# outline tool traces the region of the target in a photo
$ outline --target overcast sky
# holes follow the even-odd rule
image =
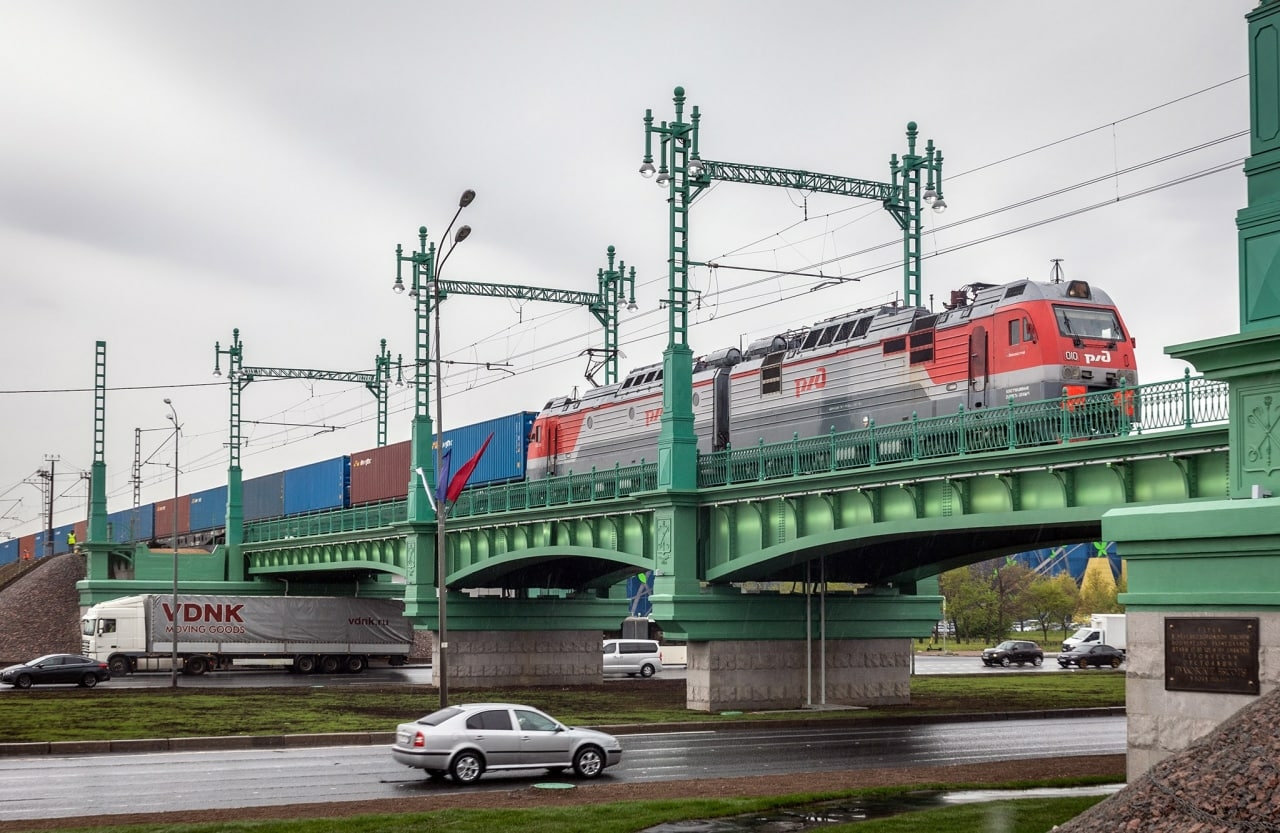
[[[673,118],[672,88],[680,84],[700,110],[703,157],[888,181],[890,155],[905,153],[909,119],[944,152],[946,215],[925,217],[924,303],[968,283],[1048,278],[1051,259],[1111,294],[1138,340],[1140,381],[1178,378],[1186,365],[1164,356],[1165,346],[1238,332],[1235,212],[1244,206],[1248,116],[1246,0],[1062,3],[860,0],[780,2],[212,2],[0,0],[0,357],[0,539],[44,528],[35,474],[57,455],[55,525],[84,518],[92,452],[94,342],[107,341],[106,455],[110,511],[131,507],[135,428],[141,433],[142,504],[173,496],[167,396],[182,422],[180,493],[225,484],[229,414],[227,381],[213,378],[214,345],[240,328],[246,365],[370,372],[380,339],[411,359],[415,324],[410,299],[392,293],[397,242],[414,249],[420,224],[437,240],[467,187],[479,195],[461,217],[475,232],[450,258],[443,277],[595,292],[608,245],[637,273],[639,313],[622,315],[622,369],[660,361],[665,339],[667,205],[657,187],[639,176],[645,108],[659,121]],[[692,260],[862,278],[814,291],[820,278],[697,268],[690,281],[704,295],[689,338],[699,354],[901,295],[900,231],[879,205],[774,188],[718,184],[691,211]],[[582,307],[456,297],[444,304],[446,428],[542,406],[547,399],[586,388],[584,349],[603,344],[597,323]],[[243,391],[245,479],[375,446],[375,398],[359,384],[258,380]],[[392,393],[389,441],[408,439],[413,400],[408,387]],[[508,363],[511,374],[465,364]]]

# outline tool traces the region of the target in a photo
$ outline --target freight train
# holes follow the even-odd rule
[[[753,341],[744,348],[726,347],[697,358],[693,370],[694,426],[700,452],[849,430],[965,411],[976,414],[1010,404],[1064,398],[1065,408],[1092,392],[1113,391],[1113,408],[1135,418],[1132,388],[1138,384],[1133,340],[1109,295],[1081,280],[1045,283],[1023,280],[1001,285],[974,283],[952,293],[942,312],[892,305],[844,313],[809,326]],[[662,364],[634,369],[620,382],[595,388],[582,395],[553,398],[537,413],[527,411],[443,432],[457,459],[468,459],[491,432],[495,436],[471,480],[472,487],[655,461],[662,406]],[[405,499],[410,480],[410,441],[406,441],[244,481],[245,522]],[[175,523],[182,543],[214,543],[225,524],[226,486],[108,515],[113,542],[171,540]],[[36,556],[45,554],[42,533],[0,543],[0,564],[17,559],[24,545]],[[67,527],[55,530],[55,552],[65,552]],[[84,521],[73,526],[78,540],[85,541]]]

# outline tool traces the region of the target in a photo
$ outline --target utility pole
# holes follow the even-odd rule
[[[49,465],[48,470],[39,470],[38,475],[45,483],[45,493],[44,498],[46,517],[46,532],[44,546],[46,556],[52,556],[54,550],[53,543],[53,515],[56,462],[61,458],[57,455],[45,455],[45,460]]]

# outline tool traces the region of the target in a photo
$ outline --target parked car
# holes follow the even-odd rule
[[[98,682],[109,680],[112,676],[106,663],[89,657],[69,654],[51,654],[42,656],[25,663],[9,666],[0,671],[0,681],[22,689],[28,688],[35,684],[73,683],[88,688],[96,686]]]
[[[632,676],[650,677],[663,670],[660,647],[657,641],[641,639],[609,639],[603,643],[603,673],[608,674],[625,674]]]
[[[1109,666],[1117,669],[1125,659],[1125,652],[1112,646],[1104,644],[1079,645],[1074,651],[1061,653],[1058,658],[1058,663],[1064,668],[1075,665],[1082,669],[1091,665],[1096,667]]]
[[[1000,643],[993,648],[984,649],[982,656],[983,663],[987,666],[1000,665],[1006,667],[1015,664],[1022,666],[1029,662],[1036,666],[1042,665],[1044,656],[1042,649],[1034,642],[1022,640],[1009,640]]]
[[[416,721],[398,726],[392,754],[397,763],[423,770],[435,781],[449,774],[457,784],[473,784],[485,771],[501,771],[546,769],[556,774],[570,768],[581,778],[597,778],[606,768],[620,763],[623,748],[617,739],[605,733],[589,729],[568,727],[536,708],[518,704],[483,703],[452,706],[439,710]]]

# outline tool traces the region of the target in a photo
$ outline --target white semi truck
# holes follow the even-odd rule
[[[1089,626],[1082,626],[1062,643],[1062,652],[1068,652],[1081,645],[1106,644],[1127,652],[1127,635],[1125,614],[1093,614]]]
[[[411,623],[404,615],[401,601],[345,597],[178,595],[176,612],[173,595],[151,594],[124,597],[90,606],[82,618],[82,653],[108,663],[114,675],[146,670],[170,670],[173,666],[175,619],[177,623],[177,654],[179,670],[194,675],[256,661],[284,665],[297,673],[360,673],[375,658],[397,666],[406,663],[414,640]]]

